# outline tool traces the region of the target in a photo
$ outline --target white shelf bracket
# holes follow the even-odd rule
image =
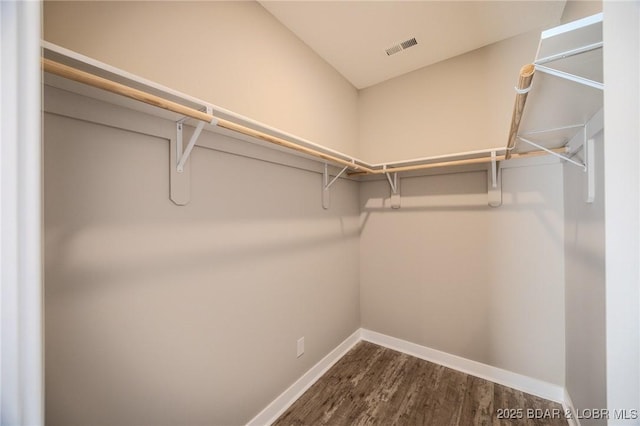
[[[331,181],[328,170],[328,164],[326,163],[324,164],[323,179],[322,202],[323,209],[328,209],[330,206],[330,187],[347,171],[350,166],[345,166]],[[351,163],[354,163],[353,159]]]
[[[491,157],[491,169],[492,183],[491,185],[493,189],[497,188],[497,167],[496,152],[492,150]]]
[[[199,121],[194,132],[191,137],[187,146],[183,149],[183,124],[186,118],[180,120],[176,123],[177,141],[177,164],[176,168],[179,173],[183,172],[186,163],[204,127],[205,123],[204,121]],[[212,108],[207,105],[206,110],[206,114],[212,114]],[[210,124],[215,125],[217,124],[217,120],[214,119]]]
[[[604,90],[604,84],[596,81],[592,80],[573,74],[562,71],[545,66],[544,65],[536,64],[535,66],[535,70],[557,77],[580,84],[597,89]]]
[[[585,190],[585,203],[593,203],[595,200],[595,170],[594,139],[586,139],[586,131],[585,133],[584,147],[585,165],[585,182],[584,186]]]
[[[178,143],[177,147],[178,151],[178,161],[176,169],[180,173],[184,172],[184,167],[202,130],[204,126],[204,122],[199,122],[187,145],[185,149],[182,148],[183,144],[183,123],[177,122],[177,137]]]
[[[534,65],[543,65],[548,63],[578,55],[589,52],[594,50],[603,48],[604,44],[601,40],[600,42],[593,43],[583,46],[568,50],[555,54],[542,58],[536,60]]]
[[[392,174],[385,172],[385,175],[389,183],[391,191],[390,200],[392,210],[393,209],[399,209],[401,205],[400,196],[400,188],[399,179],[396,172],[392,173]],[[382,169],[386,170],[386,164]]]
[[[188,204],[190,200],[190,173],[188,173],[188,167],[190,155],[206,123],[200,120],[185,149],[183,147],[183,137],[184,123],[189,118],[185,117],[176,122],[176,136],[170,140],[170,198],[176,205],[183,206]],[[212,108],[207,105],[206,110],[207,114],[212,114]],[[213,120],[211,124],[216,125],[218,120]]]
[[[518,139],[530,145],[548,153],[549,154],[561,159],[586,170],[586,164],[581,163],[574,160],[566,156],[562,155],[547,148],[532,141],[522,137],[518,135]]]
[[[496,152],[492,150],[491,157],[491,161],[490,170],[487,174],[488,178],[487,188],[488,186],[487,196],[488,194],[488,205],[492,207],[498,207],[502,205],[502,184],[500,164],[497,160]]]
[[[190,171],[186,162],[182,172],[178,172],[177,167],[178,163],[183,151],[182,146],[182,139],[183,135],[182,128],[184,119],[176,123],[176,135],[170,139],[170,161],[169,165],[170,187],[170,198],[173,203],[179,206],[187,205],[190,201]]]

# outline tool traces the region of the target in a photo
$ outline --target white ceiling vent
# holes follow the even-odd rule
[[[408,48],[409,48],[418,44],[418,43],[415,37],[408,40],[406,40],[387,49],[386,50],[387,55],[390,56]]]

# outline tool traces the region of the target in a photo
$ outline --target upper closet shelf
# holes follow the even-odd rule
[[[592,138],[604,128],[603,110],[603,16],[602,13],[550,29],[542,33],[535,64],[523,67],[518,84],[511,129],[508,141],[506,159],[513,155],[542,150],[558,157],[564,161],[580,167],[585,171],[585,201],[589,203],[595,200],[595,177],[594,142]],[[581,156],[576,155],[581,150]]]
[[[172,151],[172,200],[178,204],[185,204],[189,200],[173,193],[174,180],[187,179],[180,177],[201,132],[207,130],[232,135],[237,138],[292,153],[324,163],[323,206],[327,209],[329,187],[347,171],[351,175],[386,175],[392,191],[392,206],[399,207],[398,173],[442,167],[469,165],[488,165],[489,205],[496,206],[501,204],[500,161],[549,153],[586,168],[587,158],[584,163],[570,159],[571,152],[567,155],[567,144],[582,131],[586,148],[587,125],[602,108],[602,15],[600,14],[542,32],[537,59],[534,64],[523,67],[518,84],[512,124],[507,146],[385,163],[371,164],[357,158],[303,139],[217,106],[171,89],[43,40],[43,62],[45,84],[174,121],[176,125],[175,147]],[[188,142],[183,145],[183,124],[190,119],[196,120],[196,127]],[[330,179],[327,164],[341,167]]]
[[[222,133],[231,132],[236,136],[255,143],[264,144],[272,148],[288,151],[293,150],[303,156],[352,167],[354,170],[367,169],[364,162],[356,158],[287,133],[215,105],[177,91],[46,41],[42,41],[43,55],[44,83],[48,85],[110,103],[182,123],[190,118],[200,122],[198,129],[205,129]]]
[[[569,157],[576,151],[578,144],[567,146],[573,139],[582,142],[603,128],[599,112],[603,109],[603,68],[602,55],[603,49],[602,26],[603,14],[598,14],[563,25],[542,32],[536,59],[534,63],[535,72],[517,133],[514,152],[522,153],[543,148],[552,149],[565,147]],[[589,130],[589,124],[593,124]]]
[[[183,123],[187,117],[198,120],[197,133],[206,130],[232,134],[239,138],[341,167],[343,173],[347,171],[351,174],[388,174],[441,167],[474,164],[492,164],[505,159],[506,149],[499,147],[377,164],[371,164],[352,156],[323,146],[287,133],[212,104],[174,90],[43,40],[43,63],[45,84],[111,103]],[[176,167],[180,169],[184,165],[197,139],[192,137],[178,156]],[[540,151],[517,154],[514,157],[526,157],[545,153]]]

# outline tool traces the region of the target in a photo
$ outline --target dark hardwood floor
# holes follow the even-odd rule
[[[304,425],[438,425],[567,425],[561,405],[485,380],[367,342],[360,342],[340,360],[307,391],[275,422],[273,426]]]

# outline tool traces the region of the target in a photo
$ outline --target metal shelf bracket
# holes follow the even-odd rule
[[[392,173],[392,174],[385,172],[385,175],[389,183],[391,191],[390,200],[392,210],[393,209],[399,209],[401,205],[400,192],[400,184],[397,172]],[[382,167],[386,170],[386,166]],[[393,177],[390,176],[393,175]]]
[[[326,163],[324,164],[323,179],[322,202],[323,209],[329,209],[330,205],[330,188],[347,170],[351,166],[346,166],[331,180],[329,180],[328,164]],[[352,163],[356,163],[353,161],[352,159]]]
[[[573,74],[558,70],[542,65],[536,64],[535,67],[536,71],[539,71],[580,84],[600,90],[604,90],[604,84],[599,82],[595,81]]]
[[[543,150],[554,156],[570,163],[583,169],[585,174],[584,183],[584,198],[586,203],[593,203],[595,200],[595,158],[594,139],[589,138],[587,134],[587,126],[582,124],[582,144],[584,159],[584,164],[569,157],[578,150],[579,145],[573,147],[573,151],[570,149],[568,155],[559,154],[529,140],[518,136],[518,139],[530,145]]]
[[[593,203],[595,200],[595,166],[594,143],[594,139],[586,139],[586,131],[585,134],[584,146],[585,166],[585,203]]]
[[[487,192],[488,198],[488,205],[491,207],[498,207],[502,205],[502,180],[500,164],[497,160],[496,152],[492,150],[491,157],[491,161],[490,170],[488,174],[487,172],[488,180],[487,186],[488,190]]]
[[[204,127],[205,121],[199,121],[187,145],[186,149],[183,149],[183,131],[184,123],[189,117],[184,117],[176,122],[176,131],[175,138],[171,138],[170,143],[170,199],[177,205],[182,206],[187,205],[190,201],[190,174],[188,168],[190,155]],[[211,114],[212,108],[207,105],[206,110],[208,114]],[[216,125],[218,120],[212,120],[211,124]]]
[[[186,118],[180,120],[176,123],[177,141],[177,164],[176,168],[178,173],[183,173],[185,165],[204,127],[205,123],[204,121],[199,121],[194,132],[191,137],[186,147],[183,150],[183,124]],[[206,114],[212,114],[212,108],[207,105],[206,110]],[[210,124],[215,125],[217,124],[217,120],[213,120]]]
[[[572,164],[582,168],[586,171],[587,169],[587,165],[576,161],[564,155],[562,155],[532,141],[522,137],[518,135],[518,139],[528,144],[548,153],[564,161],[566,161]]]
[[[498,188],[497,187],[497,167],[496,152],[492,150],[491,157],[491,168],[492,174],[491,172],[492,179],[492,183],[491,187],[494,189]]]

